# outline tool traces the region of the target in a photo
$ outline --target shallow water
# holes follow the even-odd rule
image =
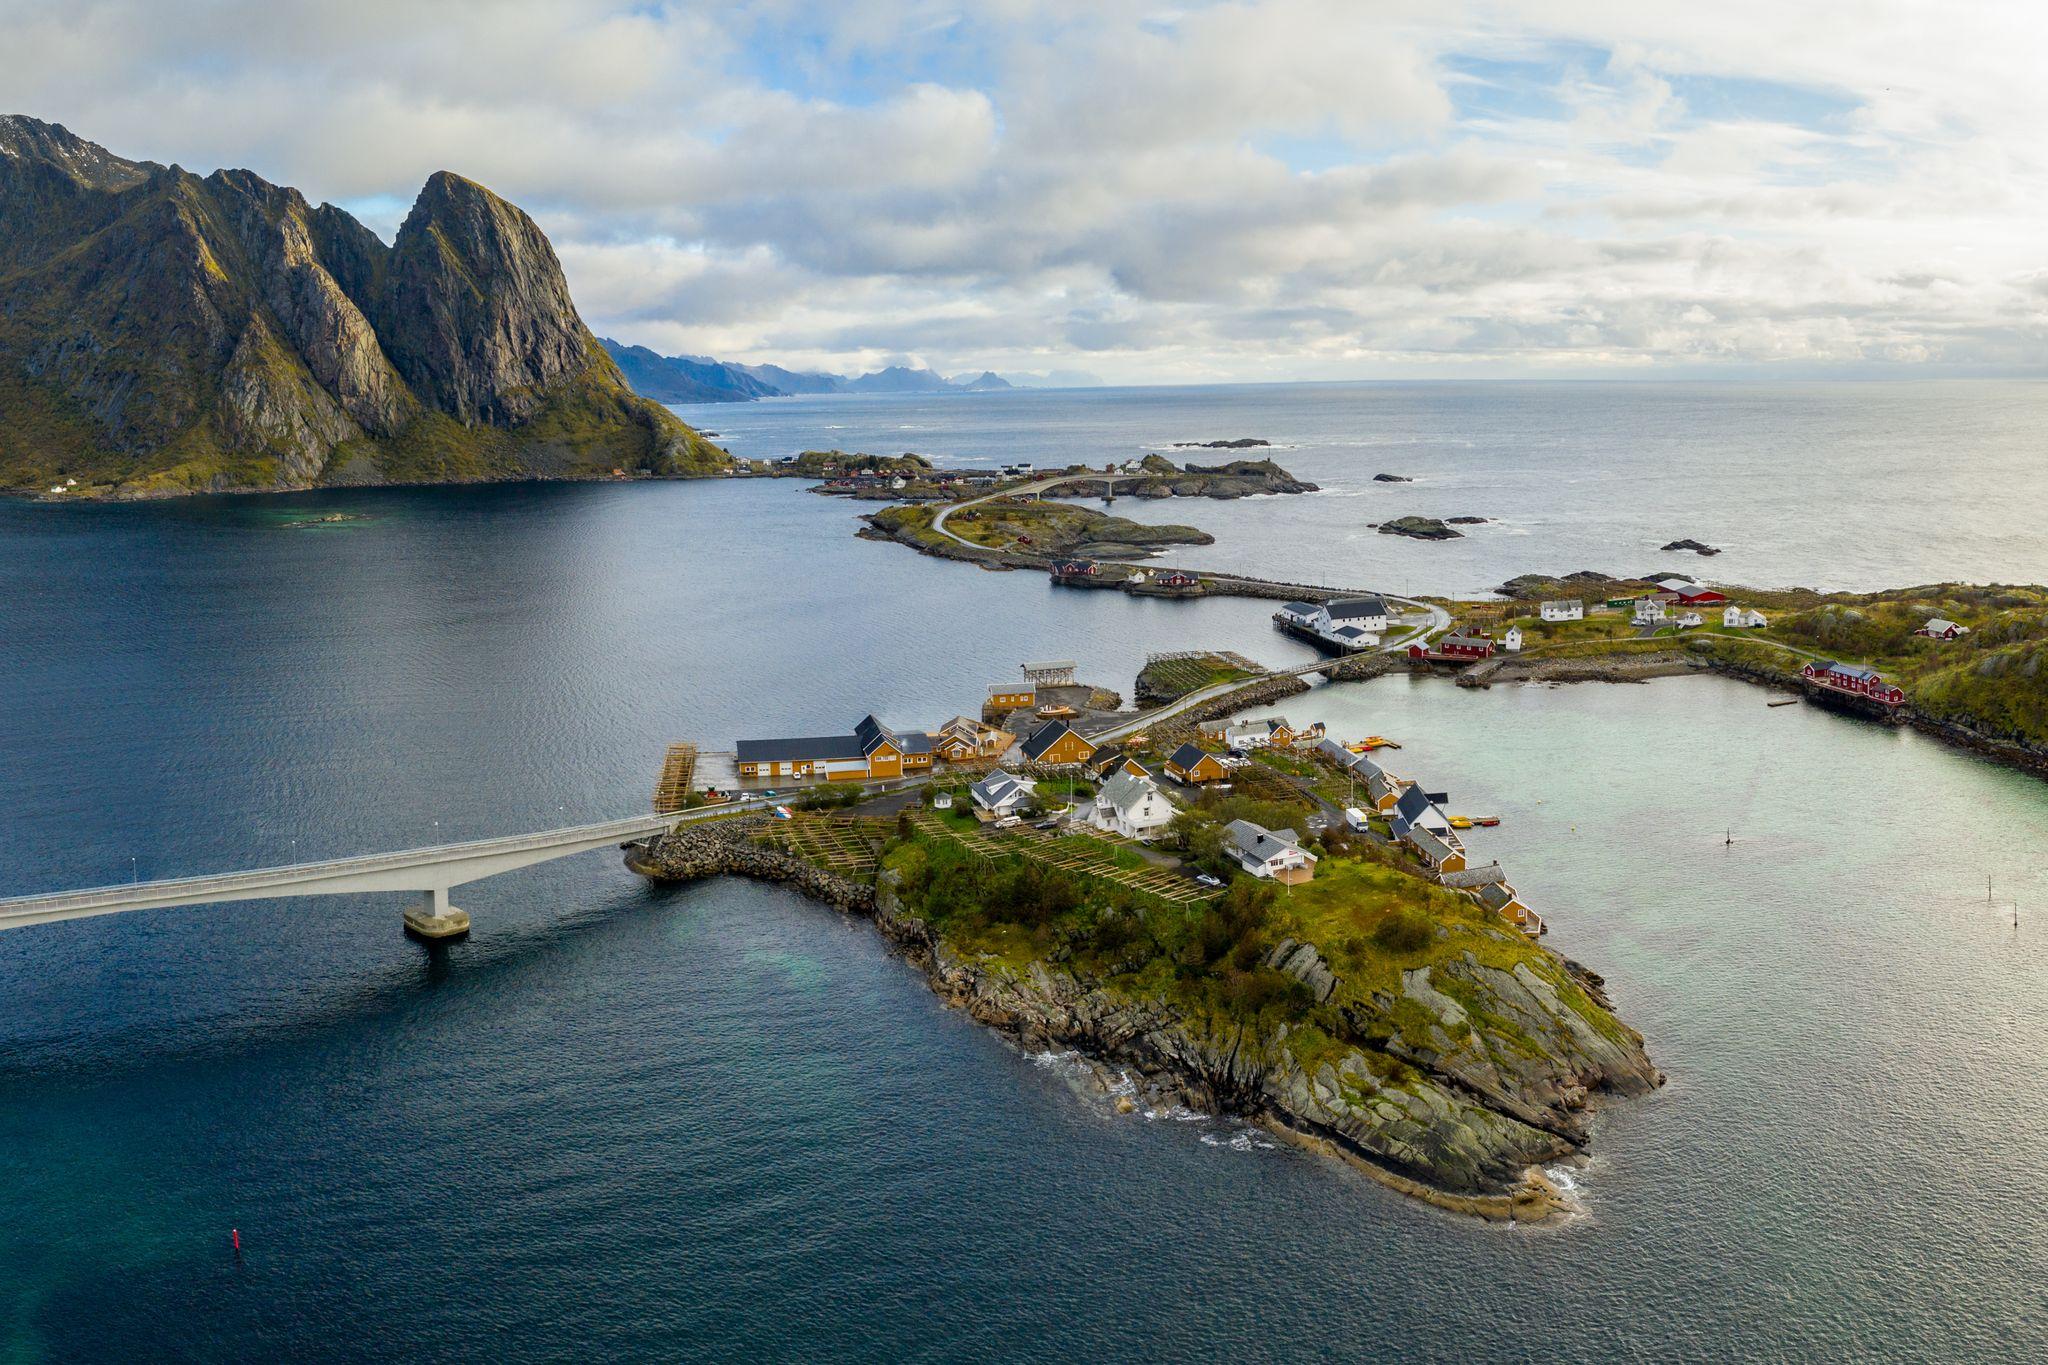
[[[1320,690],[1281,709],[1404,741],[1389,761],[1505,824],[1471,836],[1552,921],[1551,945],[1596,967],[1673,1082],[1604,1113],[1581,1187],[1588,1215],[1561,1229],[1496,1230],[1410,1205],[1353,1174],[1205,1118],[1122,1116],[941,1005],[868,929],[780,891],[732,881],[657,891],[594,854],[467,887],[474,939],[434,957],[398,937],[398,898],[331,898],[128,915],[0,936],[0,1359],[810,1357],[924,1359],[1130,1356],[2039,1357],[2048,1232],[2036,1190],[2048,1165],[2048,1004],[2048,786],[1937,745],[1713,680],[1472,692],[1404,677]],[[1028,656],[1068,655],[1123,688],[1147,650],[1210,643],[1276,662],[1301,657],[1254,602],[1166,603],[1063,591],[850,539],[847,506],[775,483],[365,492],[108,508],[0,506],[0,894],[331,854],[620,813],[643,802],[664,742],[849,723],[872,705],[904,724],[943,720]],[[368,519],[311,532],[273,525],[278,508],[363,512]]]

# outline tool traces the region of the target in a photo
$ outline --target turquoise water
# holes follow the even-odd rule
[[[1389,761],[1504,825],[1471,835],[1552,922],[1551,945],[1599,970],[1672,1084],[1603,1112],[1572,1224],[1507,1232],[1436,1213],[1221,1120],[1121,1117],[939,1003],[865,928],[777,890],[730,882],[656,891],[594,854],[468,887],[473,940],[433,957],[398,936],[399,897],[331,898],[128,915],[0,936],[0,1359],[1101,1358],[2042,1356],[2048,1036],[2048,786],[1934,744],[1711,680],[1470,692],[1404,678],[1321,689],[1283,709],[1404,741]],[[900,724],[942,720],[1030,655],[1074,655],[1089,676],[1123,687],[1147,650],[1208,643],[1276,662],[1302,657],[1253,602],[1148,603],[933,562],[846,535],[850,508],[776,483],[369,492],[107,508],[0,505],[0,894],[499,833],[638,807],[666,741],[846,722],[874,705]],[[276,525],[296,509],[366,517],[313,531]]]

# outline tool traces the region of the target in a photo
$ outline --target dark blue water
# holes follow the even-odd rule
[[[939,1004],[864,928],[782,892],[733,882],[654,891],[595,854],[467,887],[473,940],[433,956],[398,936],[399,898],[332,898],[126,915],[0,936],[0,1359],[1361,1357],[2039,1356],[2045,1350],[2047,934],[2002,906],[2048,907],[2048,787],[1953,752],[1710,681],[1472,693],[1396,680],[1327,690],[1288,709],[1404,739],[1403,761],[1508,818],[1486,837],[1555,926],[1552,944],[1598,967],[1673,1079],[1666,1093],[1608,1111],[1581,1183],[1588,1215],[1559,1229],[1509,1233],[1435,1213],[1222,1122],[1117,1116]],[[371,492],[105,508],[0,505],[0,894],[247,865],[622,813],[643,805],[663,743],[847,722],[873,707],[903,724],[942,720],[1031,655],[1077,656],[1088,675],[1124,687],[1146,650],[1204,643],[1294,659],[1257,603],[1148,603],[929,561],[850,537],[849,507],[776,483]],[[282,523],[332,509],[368,518],[327,528]]]

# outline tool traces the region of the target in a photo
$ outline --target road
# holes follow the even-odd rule
[[[675,825],[770,805],[768,799],[758,798],[669,815],[648,815],[511,836],[217,874],[113,885],[0,900],[0,930],[147,909],[324,894],[447,890],[471,881],[560,857],[616,845],[672,829]]]

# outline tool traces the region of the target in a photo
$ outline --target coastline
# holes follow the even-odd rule
[[[1540,1167],[1579,1156],[1589,1138],[1584,1122],[1608,1095],[1644,1095],[1663,1085],[1664,1077],[1642,1052],[1640,1035],[1613,1019],[1633,1047],[1623,1050],[1592,1036],[1579,1037],[1587,1056],[1555,1078],[1560,1088],[1550,1107],[1496,1090],[1487,1109],[1476,1103],[1488,1088],[1454,1063],[1456,1098],[1470,1113],[1427,1115],[1439,1125],[1480,1114],[1497,1126],[1451,1127],[1464,1141],[1485,1138],[1512,1155],[1512,1175],[1490,1177],[1483,1187],[1457,1188],[1395,1169],[1372,1144],[1378,1140],[1413,1156],[1418,1149],[1356,1124],[1353,1108],[1336,1093],[1361,1078],[1325,1064],[1312,1076],[1270,1040],[1248,1035],[1242,1024],[1228,1040],[1203,1035],[1162,1004],[1126,1000],[1055,965],[1034,959],[1025,970],[960,955],[931,924],[904,910],[887,870],[870,886],[787,853],[750,843],[740,821],[720,829],[700,824],[625,850],[625,867],[651,880],[677,882],[736,876],[783,885],[820,904],[872,921],[892,951],[917,968],[934,994],[1023,1050],[1070,1049],[1105,1081],[1112,1070],[1128,1077],[1149,1099],[1253,1122],[1292,1146],[1338,1160],[1391,1190],[1439,1209],[1493,1221],[1535,1222],[1576,1211]],[[1601,978],[1558,956],[1563,972],[1606,1011]],[[1425,973],[1417,999],[1439,999]],[[1408,1116],[1400,1115],[1402,1137],[1419,1139]]]

